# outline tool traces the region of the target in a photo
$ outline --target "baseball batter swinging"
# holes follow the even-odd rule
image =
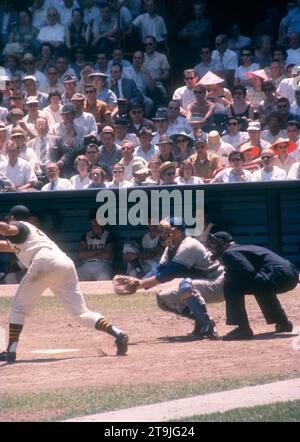
[[[79,285],[78,278],[73,261],[52,241],[41,231],[29,222],[30,212],[26,206],[14,206],[9,213],[9,222],[0,222],[0,234],[7,239],[0,241],[0,252],[13,252],[28,269],[19,286],[12,305],[9,321],[9,337],[7,350],[0,354],[0,361],[11,363],[16,362],[16,351],[18,343],[26,318],[32,311],[39,297],[45,289],[50,288],[62,302],[64,306],[77,321],[86,326],[94,327],[111,335],[116,338],[117,355],[122,356],[127,354],[128,334],[114,326],[99,313],[90,311],[87,307]]]

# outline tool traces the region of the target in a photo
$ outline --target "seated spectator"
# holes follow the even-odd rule
[[[14,93],[16,90],[20,90],[22,87],[22,77],[23,73],[15,73],[11,75],[11,89]]]
[[[143,165],[143,166],[147,168],[148,162],[141,157],[134,155],[135,149],[135,147],[132,141],[126,140],[122,143],[122,157],[119,163],[120,164],[124,167],[124,180],[128,181],[132,180],[133,176],[132,169],[133,164],[137,161]]]
[[[211,28],[211,24],[209,20],[205,17],[205,4],[199,1],[193,2],[193,18],[185,24],[185,25],[179,32],[179,38],[186,43],[184,47],[184,52],[187,60],[191,65],[195,60],[195,54],[204,46],[209,44],[210,40]]]
[[[189,122],[188,122],[186,117],[180,115],[180,105],[179,101],[175,100],[171,99],[173,100],[170,100],[167,107],[168,119],[168,133],[169,135],[178,133],[183,131],[187,134],[193,137],[193,129]]]
[[[42,90],[47,86],[48,82],[46,76],[36,68],[36,60],[34,56],[31,52],[26,52],[23,57],[22,62],[22,66],[24,71],[24,75],[26,76],[30,75],[34,76],[38,84],[38,89]]]
[[[152,120],[155,124],[156,128],[156,130],[152,140],[154,145],[157,145],[161,136],[165,135],[170,135],[171,130],[169,128],[169,114],[166,108],[165,107],[161,107],[157,109],[157,110],[154,117],[153,116]],[[177,101],[178,107],[179,105]]]
[[[113,63],[111,67],[111,76],[112,78],[111,89],[115,94],[119,98],[129,100],[129,101],[134,98],[143,101],[143,96],[132,79],[123,78],[123,68],[121,64],[117,63]]]
[[[220,183],[247,182],[252,181],[252,174],[247,170],[243,168],[244,159],[243,154],[237,151],[234,151],[229,154],[229,163],[230,167],[227,167],[216,174],[216,176],[211,180],[211,184]]]
[[[78,155],[75,160],[74,165],[75,168],[78,172],[78,174],[71,177],[70,180],[71,185],[74,190],[81,190],[88,186],[92,182],[89,175],[90,167],[88,158],[84,155]]]
[[[241,129],[240,131],[241,127],[240,119],[236,117],[230,117],[228,118],[227,127],[227,134],[222,137],[223,141],[230,144],[231,145],[236,149],[238,149],[240,145],[247,141],[248,137],[247,132],[242,132]]]
[[[164,19],[156,13],[156,5],[154,0],[144,0],[145,13],[138,16],[132,21],[132,26],[138,30],[141,44],[144,42],[148,35],[152,35],[156,40],[159,50],[167,51],[167,30]]]
[[[290,120],[287,124],[286,129],[287,136],[289,140],[295,143],[296,143],[296,148],[292,153],[291,151],[291,156],[295,159],[299,161],[300,159],[300,124],[298,121],[294,120]]]
[[[200,54],[201,62],[197,64],[194,68],[195,73],[196,72],[198,79],[201,79],[207,72],[212,71],[212,52],[210,48],[210,46],[202,46],[200,50]]]
[[[212,53],[212,62],[213,70],[219,77],[223,78],[226,86],[230,89],[232,88],[234,81],[234,75],[235,71],[238,66],[238,57],[236,53],[228,48],[228,36],[225,34],[218,34],[215,39],[215,43],[216,49]]]
[[[116,18],[112,16],[110,8],[107,4],[103,4],[100,10],[100,21],[94,21],[92,27],[92,49],[98,52],[111,52],[117,43],[117,38],[118,26]]]
[[[253,120],[254,114],[254,110],[251,104],[246,101],[246,96],[247,92],[245,87],[242,85],[235,85],[232,90],[233,102],[229,105],[228,110],[228,118],[235,117],[239,119],[241,123],[241,131],[247,130],[248,122],[249,119]]]
[[[159,158],[155,156],[153,157],[152,157],[148,163],[149,170],[150,170],[149,176],[147,177],[145,181],[145,185],[150,185],[148,186],[155,185],[159,185],[160,183],[160,176],[159,169],[161,164],[162,164]]]
[[[193,166],[193,175],[201,178],[205,182],[209,182],[213,177],[214,171],[220,168],[221,165],[219,157],[214,153],[208,152],[208,146],[207,141],[205,137],[200,137],[202,138],[196,139],[194,146],[196,153],[190,156],[189,160]]]
[[[88,80],[92,82],[97,89],[97,93],[96,98],[99,100],[103,101],[109,105],[109,108],[113,117],[117,114],[118,110],[117,102],[117,98],[113,91],[107,87],[107,79],[108,79],[107,75],[100,73],[92,73],[88,75]]]
[[[83,111],[84,106],[85,96],[79,93],[75,93],[71,99],[71,103],[73,107],[75,116],[74,121],[75,124],[82,128],[84,135],[93,134],[91,135],[97,136],[98,130],[96,122],[94,116],[90,113]]]
[[[97,92],[96,86],[91,83],[85,84],[84,94],[86,98],[83,109],[85,113],[86,112],[90,113],[94,116],[96,123],[101,125],[106,123],[110,123],[111,119],[111,113],[109,109],[109,105],[103,101],[96,98]]]
[[[58,124],[55,128],[54,134],[64,142],[62,143],[75,151],[78,155],[83,149],[83,143],[84,131],[82,127],[75,122],[75,112],[73,106],[68,104],[63,106],[61,110],[61,114],[63,122]]]
[[[2,121],[6,123],[7,121],[7,119],[9,112],[7,108],[0,106],[0,117],[0,121]],[[0,105],[2,104],[3,95],[1,91],[0,92]]]
[[[161,182],[161,185],[177,185],[176,181],[175,180],[177,163],[175,162],[170,161],[166,161],[161,164],[161,165],[159,169],[160,178]]]
[[[255,50],[255,56],[254,61],[259,64],[262,69],[263,69],[269,65],[271,60],[271,51],[272,39],[270,35],[261,35],[259,36],[258,36],[255,42],[256,49]]]
[[[169,162],[174,162],[173,148],[173,144],[171,139],[166,135],[162,135],[164,136],[161,136],[157,145],[159,149],[159,154],[158,158],[160,159],[162,163]]]
[[[253,146],[250,142],[246,142],[240,146],[239,151],[243,156],[244,160],[244,164],[243,166],[244,168],[252,173],[257,170],[260,170],[261,166],[261,160],[260,158],[261,150],[258,146]]]
[[[84,14],[84,22],[92,26],[94,22],[97,23],[100,21],[100,10],[98,6],[95,6],[95,0],[84,0],[81,4],[83,8]]]
[[[287,175],[287,180],[300,180],[300,162],[295,162],[291,167]]]
[[[288,65],[286,69],[286,77],[288,78],[284,78],[279,85],[276,91],[278,96],[281,97],[287,97],[291,105],[295,98],[295,82],[294,78],[297,77],[298,73],[299,73],[297,67],[294,65]],[[291,75],[287,73],[290,71]]]
[[[105,172],[100,166],[95,165],[91,167],[90,178],[92,182],[85,187],[87,189],[97,189],[106,188],[105,182],[106,180],[106,176],[107,176]]]
[[[266,69],[265,69],[268,75],[269,79],[274,85],[276,89],[278,89],[277,88],[281,82],[285,77],[281,70],[281,64],[279,60],[274,59],[272,60],[271,61],[269,67]]]
[[[36,172],[38,168],[38,159],[36,154],[34,150],[26,144],[27,139],[26,132],[20,127],[16,127],[14,128],[13,128],[10,135],[10,139],[16,144],[19,149],[19,158],[20,158],[29,162],[34,172]]]
[[[48,1],[46,0],[33,0],[32,3],[31,11],[33,18],[33,26],[34,26],[38,29],[39,29],[47,24],[47,9],[48,9],[47,5]]]
[[[67,74],[63,77],[62,84],[63,82],[64,92],[62,95],[62,104],[65,105],[67,104],[70,105],[72,104],[72,98],[75,93],[77,88],[76,87],[77,81],[75,76],[71,74]]]
[[[23,9],[18,12],[18,19],[16,25],[12,28],[8,38],[8,44],[18,44],[19,48],[18,52],[22,54],[27,51],[35,48],[36,44],[36,38],[39,32],[37,28],[32,25],[32,15],[30,11],[26,9]]]
[[[0,121],[0,151],[1,159],[0,161],[4,159],[6,154],[6,147],[9,137],[6,124],[2,121]]]
[[[193,103],[196,99],[194,92],[195,87],[199,79],[196,73],[193,69],[187,69],[183,72],[186,85],[178,88],[174,91],[173,95],[173,99],[179,102],[182,109],[186,114],[188,106]]]
[[[30,76],[24,76],[23,80],[23,83],[26,94],[27,97],[32,96],[37,97],[38,99],[39,105],[39,109],[42,109],[46,107],[48,103],[47,98],[47,94],[46,94],[42,92],[38,91],[36,78],[34,76],[28,75]]]
[[[279,112],[270,113],[266,120],[266,129],[262,131],[261,138],[264,140],[268,142],[272,145],[278,138],[286,138],[286,131],[282,129],[280,129],[280,117],[278,113]]]
[[[289,49],[287,49],[287,53],[286,64],[294,64],[298,66],[300,63],[300,44],[299,27],[296,32],[292,32],[289,37]]]
[[[7,158],[0,162],[0,174],[4,175],[13,185],[13,189],[20,191],[24,191],[31,190],[35,189],[35,185],[37,182],[37,178],[29,162],[25,160],[20,158],[20,148],[14,141],[10,140],[7,145],[6,152],[7,154]]]
[[[50,66],[54,66],[56,60],[54,54],[54,49],[50,43],[45,42],[40,46],[39,50],[39,54],[37,62],[37,67],[42,73],[46,74]]]
[[[150,74],[152,78],[156,81],[156,85],[160,90],[165,99],[167,94],[166,89],[166,84],[170,77],[170,73],[171,69],[168,59],[166,55],[157,51],[156,52],[157,45],[157,41],[155,37],[151,33],[144,38],[145,53],[144,66]]]
[[[59,91],[62,95],[65,91],[63,82],[59,79],[59,72],[58,68],[54,65],[51,65],[47,68],[46,73],[48,81],[48,85],[47,86],[43,88],[43,92],[47,93],[48,94],[54,90],[59,90]]]
[[[44,112],[50,114],[56,125],[62,122],[63,121],[61,113],[62,107],[61,100],[62,96],[59,90],[55,89],[53,89],[53,90],[49,92],[48,99],[49,105],[44,108]]]
[[[59,5],[58,7],[58,11],[60,16],[60,23],[65,27],[71,22],[72,18],[72,11],[79,8],[79,3],[82,1],[80,0],[78,4],[78,0],[62,0]]]
[[[111,182],[107,183],[107,188],[125,188],[132,187],[132,182],[124,179],[124,166],[120,163],[116,163],[112,168],[112,174],[113,178]]]
[[[277,99],[277,112],[280,118],[280,129],[285,129],[288,121],[293,119],[294,118],[290,111],[290,104],[288,99],[284,97],[281,97]]]
[[[276,156],[274,163],[277,166],[285,170],[288,175],[288,173],[291,167],[296,160],[289,154],[292,152],[296,149],[297,145],[293,142],[287,139],[279,138],[278,138],[275,143],[271,146],[271,148]]]
[[[54,191],[72,190],[72,186],[69,180],[68,179],[60,178],[60,170],[57,164],[55,163],[48,163],[46,167],[46,174],[49,181],[49,183],[43,186],[41,190],[42,191]]]
[[[221,166],[227,166],[229,163],[228,157],[229,155],[234,149],[232,145],[223,141],[221,137],[218,132],[219,131],[211,131],[208,135],[207,142],[208,146],[208,150],[212,153],[216,154],[219,158],[220,160]]]
[[[117,117],[113,125],[115,132],[116,139],[115,140],[116,144],[122,146],[124,141],[129,141],[133,143],[134,148],[140,145],[139,139],[138,138],[136,134],[130,133],[128,131],[129,124],[129,120],[125,117]]]
[[[53,47],[56,50],[63,47],[65,39],[65,28],[59,23],[60,19],[59,13],[56,8],[50,7],[47,11],[47,26],[42,26],[37,36],[37,40],[41,43],[46,42],[50,43]]]
[[[101,139],[102,145],[99,150],[100,150],[100,155],[101,163],[105,164],[108,168],[112,170],[113,165],[117,163],[121,160],[122,154],[122,150],[120,146],[116,146],[115,141],[115,133],[113,127],[109,126],[105,126],[101,133]]]
[[[80,281],[96,281],[111,280],[113,271],[112,269],[113,255],[113,239],[111,235],[98,221],[96,217],[96,210],[91,210],[89,216],[92,229],[82,236],[79,248],[79,256],[81,263],[77,270],[78,276]]]
[[[156,132],[156,127],[152,121],[144,117],[144,106],[142,102],[138,100],[133,100],[129,103],[128,107],[129,125],[128,132],[138,134],[138,133],[141,128],[141,127],[146,126],[151,128],[152,132]]]
[[[133,173],[132,186],[135,187],[144,186],[149,184],[146,181],[149,176],[150,172],[149,168],[144,166],[142,162],[138,161],[138,159],[136,159],[132,166],[132,175]]]
[[[83,46],[87,48],[90,43],[91,35],[91,28],[90,24],[84,24],[84,12],[79,8],[73,8],[72,11],[71,21],[67,25],[65,29],[65,43],[66,47],[70,50],[75,48],[79,46]]]
[[[252,105],[255,111],[257,111],[260,103],[265,97],[264,93],[262,89],[263,82],[268,80],[268,78],[263,68],[260,70],[254,71],[247,73],[248,78],[250,79],[251,85],[248,89],[246,98],[248,102]]]
[[[249,122],[248,126],[247,131],[249,138],[249,143],[260,148],[262,150],[261,151],[267,148],[271,147],[271,143],[270,143],[262,138],[261,125],[259,121],[251,121],[253,122]]]
[[[240,28],[238,24],[233,24],[230,29],[229,34],[231,38],[229,38],[228,43],[228,48],[233,51],[239,56],[242,51],[243,47],[251,47],[251,38],[241,35],[240,30]]]
[[[199,84],[196,84],[193,90],[193,92],[196,98],[195,101],[188,105],[186,109],[186,117],[189,122],[193,116],[198,117],[203,123],[202,127],[204,131],[208,131],[210,129],[213,122],[213,115],[215,104],[207,99],[207,91],[206,87]]]
[[[63,82],[67,76],[73,76],[77,82],[78,79],[74,70],[75,69],[72,69],[70,65],[70,61],[67,55],[61,55],[61,54],[57,57],[56,64],[57,69],[58,67],[59,73],[59,82]]]
[[[241,63],[236,69],[234,75],[234,84],[240,84],[244,86],[244,87],[248,87],[251,85],[250,80],[247,75],[247,73],[255,71],[260,69],[260,68],[259,64],[253,62],[253,56],[254,56],[252,48],[250,46],[246,46],[241,48],[241,52],[240,55],[241,59]]]
[[[290,109],[290,113],[293,115],[293,119],[300,121],[300,88],[295,90],[295,98],[291,105]]]
[[[50,160],[50,146],[48,133],[49,131],[47,120],[41,117],[36,120],[35,127],[36,136],[26,143],[29,148],[33,149],[37,158],[38,165],[36,174],[40,180],[42,174],[45,178],[46,170],[46,165]]]
[[[265,126],[267,118],[270,114],[276,112],[277,110],[277,101],[278,97],[276,95],[276,89],[274,85],[271,81],[264,81],[262,85],[262,90],[264,94],[264,99],[260,102],[258,107],[259,119],[262,126],[263,127]]]
[[[92,63],[88,63],[87,59],[89,52],[89,48],[87,45],[81,44],[82,45],[78,44],[72,48],[71,53],[71,60],[70,67],[74,70],[77,77],[77,78],[81,79],[81,71],[89,64],[90,64],[92,69]]]
[[[1,30],[2,44],[5,45],[8,41],[9,35],[12,29],[17,23],[18,17],[17,13],[14,9],[14,5],[12,4],[10,0],[2,0],[0,7],[0,12]]]
[[[170,136],[171,139],[173,143],[174,153],[174,160],[179,164],[183,161],[189,158],[193,152],[193,148],[194,140],[184,132],[180,132],[178,133]]]
[[[164,248],[161,239],[158,225],[152,225],[150,220],[148,227],[148,230],[139,240],[132,243],[125,243],[123,249],[123,259],[127,264],[126,274],[132,276],[141,278],[150,272],[156,269],[159,264],[160,258],[164,250]]]
[[[95,73],[100,73],[105,75],[107,77],[105,78],[110,78],[110,71],[108,55],[106,52],[98,52],[96,56],[96,62],[94,66]]]
[[[36,135],[34,127],[34,125],[30,124],[25,124],[23,120],[25,114],[22,110],[16,107],[10,110],[9,113],[8,119],[8,123],[11,123],[6,127],[7,133],[7,135],[11,133],[11,130],[15,127],[22,127],[22,129],[26,132],[28,140],[29,139],[34,138]]]
[[[175,178],[175,181],[180,185],[195,185],[204,184],[203,180],[199,177],[193,176],[193,166],[189,160],[185,160],[181,163],[179,171],[179,176]]]
[[[29,96],[26,100],[26,106],[28,113],[23,119],[23,120],[26,125],[31,124],[31,125],[35,125],[36,121],[39,117],[43,117],[47,120],[49,128],[50,131],[54,131],[55,127],[55,123],[50,113],[45,112],[41,110],[39,110],[39,102],[38,97],[34,96]]]
[[[139,131],[137,135],[139,140],[139,146],[135,148],[134,156],[137,157],[141,157],[148,162],[154,156],[158,156],[159,154],[159,150],[157,146],[152,142],[153,138],[153,134],[151,128],[146,126],[143,126]]]
[[[275,165],[274,164],[274,158],[275,160],[274,152],[270,149],[266,149],[261,153],[262,168],[252,173],[252,180],[260,182],[263,181],[268,181],[285,180],[286,176],[286,172],[282,169]]]

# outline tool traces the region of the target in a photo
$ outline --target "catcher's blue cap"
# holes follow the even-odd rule
[[[31,215],[30,211],[29,210],[26,206],[21,205],[17,205],[13,207],[12,208],[9,213],[9,217],[13,216],[16,220],[21,221],[21,220],[25,221],[28,220]]]
[[[179,285],[178,292],[179,295],[183,294],[189,291],[193,290],[193,282],[191,278],[184,278],[180,283]]]

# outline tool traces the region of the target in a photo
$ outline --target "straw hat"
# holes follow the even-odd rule
[[[264,81],[267,81],[268,79],[268,77],[264,69],[259,69],[261,70],[258,70],[250,72],[247,73],[247,77],[250,79],[255,77],[259,77],[260,78]]]
[[[215,130],[208,132],[207,142],[209,150],[210,149],[217,149],[220,147],[222,139],[221,141],[221,138],[219,132]]]
[[[188,135],[185,131],[181,131],[179,132],[174,134],[170,136],[171,139],[175,147],[177,144],[177,139],[179,136],[184,137],[188,140],[189,144],[190,147],[194,142],[193,138]]]
[[[210,71],[208,71],[201,79],[198,84],[204,85],[204,86],[216,84],[220,84],[224,82],[224,79],[218,76],[212,72]]]
[[[271,148],[273,151],[273,152],[277,154],[279,145],[284,144],[288,145],[287,146],[287,153],[290,153],[294,151],[297,147],[296,143],[293,142],[288,139],[280,138],[278,138],[276,142],[271,146]]]
[[[261,148],[257,147],[258,146],[253,146],[251,143],[247,142],[243,144],[242,144],[239,150],[240,153],[244,153],[246,151],[251,150],[251,155],[252,159],[253,159],[257,158],[260,154],[261,152]]]
[[[159,168],[159,173],[160,175],[166,170],[170,168],[175,168],[176,170],[177,164],[176,162],[167,161],[163,163],[162,163],[160,167]]]

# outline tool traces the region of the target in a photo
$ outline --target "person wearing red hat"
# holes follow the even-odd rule
[[[295,150],[297,146],[296,143],[293,142],[288,139],[285,139],[279,138],[271,147],[277,158],[275,158],[274,164],[283,169],[288,173],[291,167],[296,160],[292,157],[289,154]]]

